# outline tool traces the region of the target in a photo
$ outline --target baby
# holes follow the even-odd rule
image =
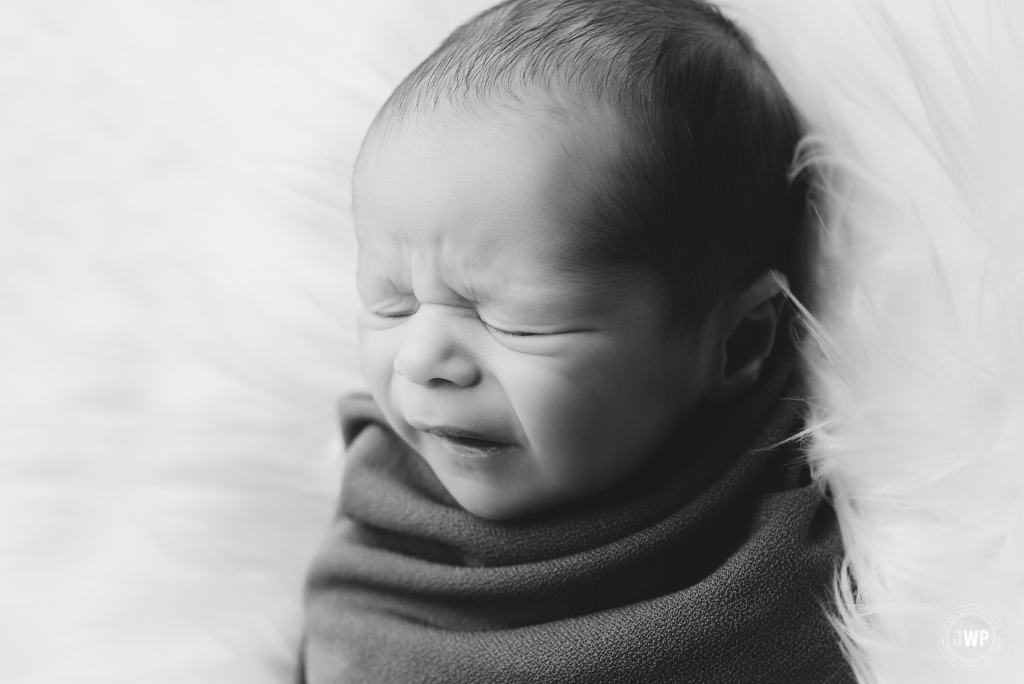
[[[783,297],[806,202],[803,180],[789,178],[802,127],[787,97],[746,36],[701,0],[510,0],[482,14],[457,31],[403,82],[380,112],[364,142],[354,175],[354,213],[359,245],[361,365],[373,397],[347,401],[342,421],[349,452],[338,518],[310,573],[302,673],[307,682],[842,682],[852,677],[821,608],[841,546],[831,510],[808,480],[797,450],[778,446],[801,427],[800,403],[784,400],[795,392]]]

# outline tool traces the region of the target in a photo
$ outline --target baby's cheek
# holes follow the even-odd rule
[[[535,360],[531,363],[522,363],[510,372],[505,387],[507,395],[528,438],[537,464],[550,478],[583,485],[594,469],[592,457],[599,445],[606,437],[605,432],[613,416],[609,415],[607,397],[571,364],[553,363],[548,360]]]

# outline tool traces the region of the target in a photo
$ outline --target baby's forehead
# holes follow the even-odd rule
[[[621,117],[610,107],[573,105],[543,98],[526,101],[491,102],[468,108],[451,108],[423,114],[409,114],[399,121],[381,120],[369,131],[356,165],[353,186],[356,227],[361,238],[376,223],[372,215],[395,203],[446,202],[453,210],[485,200],[495,212],[513,210],[505,200],[517,195],[526,200],[513,209],[526,213],[543,203],[558,214],[558,221],[551,229],[578,230],[599,204],[617,191],[625,145]],[[430,197],[423,197],[424,187],[431,187]]]
[[[424,284],[439,283],[466,299],[485,301],[500,293],[541,304],[571,297],[588,298],[599,289],[604,299],[620,297],[616,288],[602,286],[611,280],[580,267],[594,205],[614,190],[609,181],[618,160],[618,121],[589,114],[589,120],[568,121],[547,111],[496,108],[444,117],[432,117],[371,133],[361,155],[355,182],[356,225],[360,243],[360,278],[365,288],[427,291]]]
[[[566,163],[564,170],[585,173],[593,172],[599,158],[610,159],[620,156],[626,149],[626,138],[633,138],[627,117],[610,103],[591,96],[541,91],[534,88],[514,96],[493,97],[483,101],[460,103],[438,103],[435,108],[424,111],[383,111],[367,133],[356,164],[357,176],[363,161],[413,148],[439,143],[443,146],[465,142],[473,132],[486,131],[487,136],[505,136],[525,132],[520,138],[524,150],[542,157],[562,156]]]

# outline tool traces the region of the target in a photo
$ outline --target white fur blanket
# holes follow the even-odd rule
[[[305,566],[335,504],[340,451],[334,412],[336,397],[361,385],[355,361],[353,251],[348,202],[348,175],[363,131],[389,91],[454,25],[489,2],[476,0],[255,0],[200,3],[183,0],[10,0],[0,5],[0,679],[13,684],[160,682],[287,683],[301,624],[300,591]],[[846,605],[845,633],[864,682],[1019,681],[1024,573],[1024,233],[1024,6],[1007,0],[729,0],[727,11],[752,33],[816,132],[815,160],[826,169],[818,343],[808,343],[818,409],[813,449],[820,476],[835,495],[861,600]],[[1006,640],[1002,653],[982,673],[963,672],[943,658],[936,635],[944,614],[968,602],[996,611]]]

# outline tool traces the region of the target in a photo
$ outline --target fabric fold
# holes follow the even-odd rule
[[[802,403],[788,398],[789,365],[779,363],[759,386],[723,411],[696,414],[639,472],[611,490],[586,501],[512,521],[484,521],[458,507],[422,460],[389,429],[369,398],[351,399],[344,405],[345,435],[351,440],[339,516],[312,569],[308,583],[306,667],[309,683],[332,682],[826,682],[853,681],[821,606],[842,549],[831,508],[814,485],[799,483],[800,451],[785,440],[802,426]]]

